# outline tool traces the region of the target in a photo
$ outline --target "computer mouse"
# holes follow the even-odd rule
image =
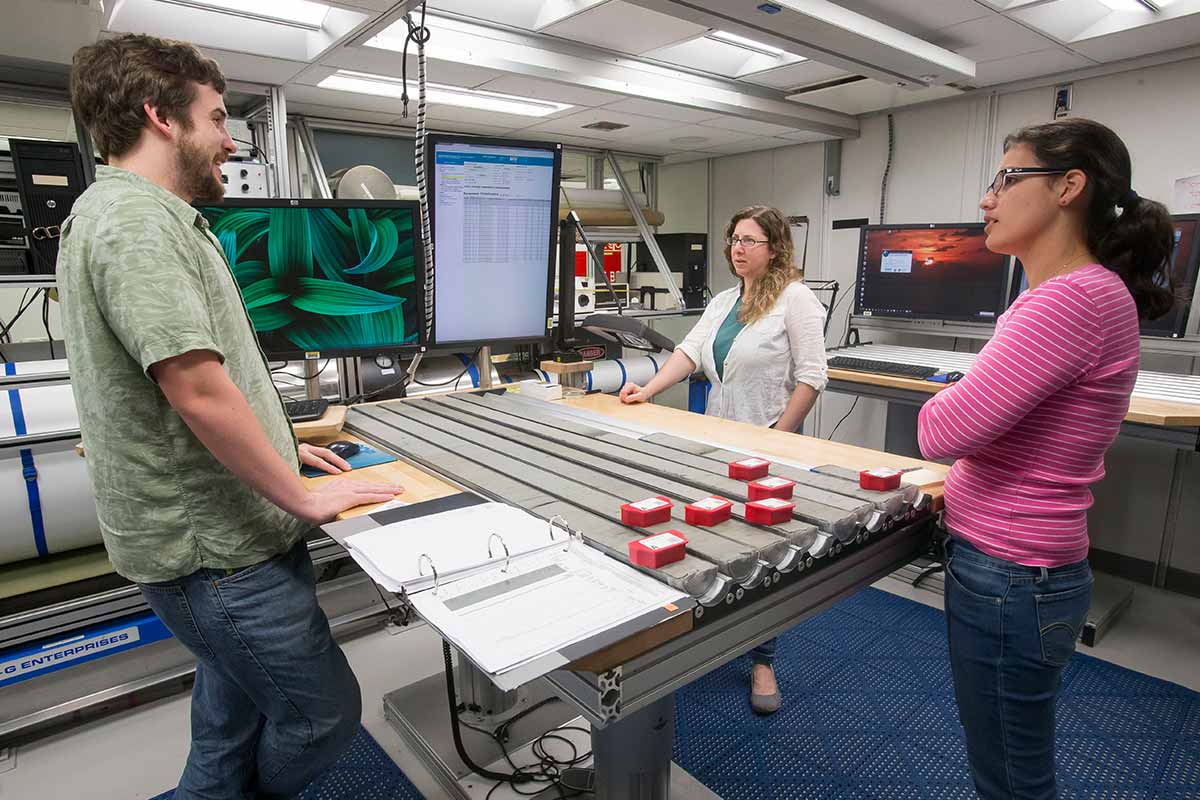
[[[337,441],[328,445],[328,449],[340,458],[347,459],[353,456],[359,452],[361,448],[358,443],[347,441]]]
[[[957,371],[951,371],[947,373],[946,378],[947,383],[951,383],[956,382],[960,380],[964,377],[964,373]]]

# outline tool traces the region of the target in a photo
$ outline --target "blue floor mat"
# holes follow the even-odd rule
[[[914,800],[975,798],[954,699],[942,612],[876,589],[865,589],[780,636],[775,669],[785,698],[780,711],[766,719],[754,716],[747,701],[749,662],[741,658],[712,672],[677,693],[675,761],[725,800]],[[1200,695],[1184,688],[1077,652],[1064,673],[1057,718],[1059,789],[1062,800],[1200,800]]]
[[[677,693],[675,761],[725,800],[971,800],[975,798],[952,690],[943,615],[938,610],[874,589],[866,589],[794,628],[779,639],[776,669],[784,696],[782,709],[771,717],[755,717],[747,702],[748,661],[737,658]],[[1065,671],[1058,709],[1058,775],[1061,800],[1200,800],[1200,694],[1077,652]],[[296,800],[422,800],[421,795],[365,730],[360,730],[350,750]],[[153,800],[172,798],[171,791]]]
[[[332,767],[307,786],[304,791],[295,796],[295,800],[424,800],[422,796],[387,754],[365,729],[360,728],[349,749]],[[171,790],[151,800],[171,800],[175,792]]]

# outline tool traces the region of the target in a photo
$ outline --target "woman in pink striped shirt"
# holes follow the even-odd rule
[[[982,199],[989,249],[1021,259],[1030,287],[997,322],[996,331],[967,375],[926,403],[919,416],[919,445],[927,458],[956,458],[945,483],[946,569],[945,607],[956,696],[976,787],[982,798],[1055,799],[1054,711],[1061,673],[1072,653],[1089,605],[1091,590],[1086,515],[1093,499],[1088,486],[1104,476],[1104,456],[1125,417],[1138,369],[1139,317],[1153,318],[1169,311],[1174,301],[1167,266],[1174,238],[1170,216],[1161,204],[1141,198],[1131,188],[1131,161],[1124,143],[1109,128],[1087,119],[1069,118],[1021,129],[1006,138],[999,172]]]

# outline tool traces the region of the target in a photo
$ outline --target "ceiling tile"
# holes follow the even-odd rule
[[[203,47],[202,52],[219,63],[225,77],[230,80],[237,80],[267,84],[283,85],[310,65],[306,63],[247,54],[208,47]]]
[[[811,60],[743,77],[741,80],[774,88],[789,89],[848,76],[852,74],[840,68],[830,66],[816,61]]]
[[[689,108],[666,103],[636,98],[629,98],[604,106],[607,109],[664,120],[671,120],[679,122],[693,123],[713,119],[719,116],[708,110]]]
[[[478,87],[490,91],[570,104],[587,107],[605,106],[622,99],[621,95],[511,74],[496,78]]]
[[[757,137],[739,142],[707,148],[708,150],[725,155],[772,149],[795,145],[796,142],[776,137]]]
[[[670,153],[663,157],[663,164],[673,164],[690,162],[719,156],[721,154],[709,152],[696,152],[689,151],[683,152]]]
[[[1071,43],[1072,49],[1092,59],[1103,62],[1110,62],[1195,45],[1200,39],[1200,13],[1190,15],[1094,38],[1077,39]]]
[[[553,118],[553,114],[546,117],[536,117],[524,115],[501,113],[493,111],[430,103],[427,112],[428,118],[454,122],[473,123],[509,128],[510,129],[521,128]],[[411,104],[410,108],[415,118],[415,104]],[[559,113],[564,115],[569,114],[571,110]]]
[[[781,134],[780,137],[788,140],[794,143],[803,143],[829,141],[839,138],[837,137],[811,131],[796,131],[789,133]]]
[[[1098,0],[1053,0],[1055,1],[1019,9],[1009,12],[1010,17],[1062,41],[1069,41],[1095,23],[1113,13]]]
[[[1056,43],[1051,38],[1032,31],[1015,21],[999,15],[991,16],[943,28],[931,39],[931,43],[951,50],[967,58],[977,61],[994,60],[1016,55],[1044,50]]]
[[[636,140],[667,146],[669,151],[688,149],[711,149],[716,146],[735,143],[758,137],[753,134],[735,130],[717,128],[694,124],[677,126],[636,137]]]
[[[382,124],[398,124],[396,114],[386,111],[372,111],[350,108],[340,105],[333,106],[314,103],[298,102],[289,102],[288,107],[289,113],[312,118],[320,118]]]
[[[481,20],[499,23],[527,29],[531,29],[537,17],[538,8],[543,4],[545,0],[504,0],[500,2],[493,0],[432,0],[429,5],[431,11],[444,11],[471,17]]]
[[[400,54],[387,50],[363,46],[359,47],[340,47],[320,60],[322,65],[399,78],[402,72]],[[505,75],[499,71],[440,59],[428,58],[428,73],[433,83],[471,88]],[[410,51],[408,66],[408,77],[415,83],[417,72],[417,59]]]
[[[570,40],[587,43],[631,54],[639,54],[706,33],[706,27],[634,5],[620,0],[610,1],[569,19],[546,28],[542,32]]]
[[[665,47],[652,50],[642,54],[647,57],[674,65],[729,77],[735,77],[744,71],[748,63],[757,58],[772,66],[781,63],[779,59],[762,57],[743,48],[702,36]]]
[[[779,125],[746,118],[730,116],[723,116],[704,122],[702,126],[717,128],[762,136],[776,136],[791,132],[796,132],[796,128]]]
[[[1037,77],[1097,65],[1094,61],[1059,47],[993,61],[978,62],[975,85],[985,86]]]
[[[604,108],[581,111],[531,125],[531,129],[552,133],[601,138],[607,140],[635,138],[651,132],[663,130],[678,125],[673,121],[666,121],[614,111]],[[601,131],[582,127],[600,121],[609,121],[627,125],[628,127],[613,131]]]
[[[949,87],[933,87],[917,90],[909,90],[870,79],[866,79],[857,82],[819,90],[790,95],[788,99],[843,113],[854,115],[957,95],[960,91]]]
[[[930,32],[950,26],[993,15],[990,10],[974,0],[838,0],[838,5],[915,36],[925,38]]]
[[[286,98],[290,110],[293,104],[317,104],[328,107],[384,113],[392,117],[399,116],[403,110],[403,105],[399,99],[339,91],[301,84],[292,84],[286,87]],[[410,111],[415,117],[415,103],[410,103]]]

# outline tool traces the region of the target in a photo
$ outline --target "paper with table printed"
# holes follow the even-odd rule
[[[510,562],[505,573],[498,567],[409,597],[416,611],[485,671],[499,675],[664,607],[669,610],[692,603],[682,593],[574,540],[567,546],[556,546]]]
[[[405,592],[415,611],[481,668],[492,674],[501,688],[511,688],[572,660],[563,653],[576,644],[595,639],[597,649],[693,607],[695,601],[677,590],[591,548],[562,529],[520,509],[500,503],[483,503],[383,525],[344,537],[352,558],[381,586],[395,592]]]

